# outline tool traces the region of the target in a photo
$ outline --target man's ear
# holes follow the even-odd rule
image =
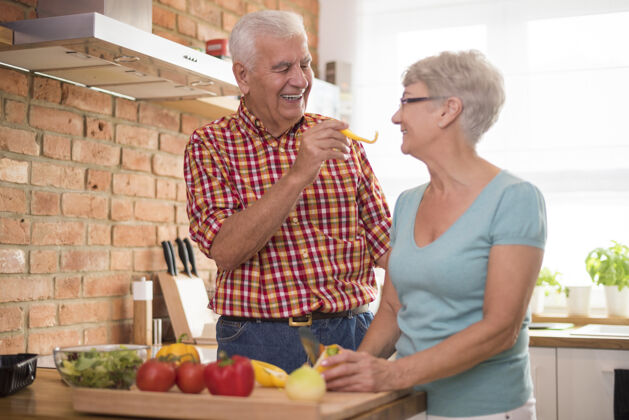
[[[457,97],[448,97],[442,107],[440,117],[438,124],[439,128],[444,128],[450,125],[459,116],[463,109],[463,105],[461,100]]]
[[[235,62],[232,67],[232,70],[235,77],[238,85],[243,95],[246,95],[249,91],[249,72],[243,64],[239,62]]]

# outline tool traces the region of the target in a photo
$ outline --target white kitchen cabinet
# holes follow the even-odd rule
[[[614,380],[614,369],[629,369],[629,351],[623,350],[601,350],[570,348],[557,348],[557,396],[558,420],[613,420]]]
[[[537,420],[557,420],[557,386],[556,363],[556,355],[557,349],[549,347],[532,347],[529,349],[531,372],[536,403]]]

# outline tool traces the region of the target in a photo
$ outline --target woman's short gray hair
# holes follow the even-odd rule
[[[307,36],[303,22],[303,18],[299,15],[293,12],[273,10],[263,10],[244,15],[236,24],[231,33],[229,41],[229,48],[234,62],[241,62],[248,68],[252,68],[255,62],[257,53],[255,43],[258,36],[263,35],[268,35],[279,38],[290,38],[296,36],[303,36],[307,42]]]
[[[479,51],[472,50],[459,52],[443,52],[435,56],[425,58],[411,65],[403,76],[403,83],[404,87],[421,81],[427,86],[430,96],[449,97],[453,96],[460,98],[463,104],[463,109],[460,118],[461,127],[471,143],[476,144],[484,133],[496,122],[505,100],[504,83],[502,75]]]

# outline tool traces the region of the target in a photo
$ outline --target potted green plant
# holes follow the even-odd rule
[[[629,317],[629,247],[613,240],[613,245],[607,248],[597,248],[591,251],[585,259],[586,269],[592,280],[595,284],[604,286],[605,292],[608,315]]]
[[[558,278],[562,273],[553,271],[547,267],[543,267],[540,271],[532,296],[530,305],[532,313],[537,314],[543,313],[544,307],[544,300],[545,296],[548,296],[549,292],[548,288],[554,288],[558,294],[562,291],[562,285],[559,283]]]

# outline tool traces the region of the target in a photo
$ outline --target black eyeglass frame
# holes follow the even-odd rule
[[[401,98],[400,100],[400,104],[403,105],[410,103],[420,102],[425,101],[442,99],[446,98],[442,96],[437,96],[435,97],[415,97]]]

